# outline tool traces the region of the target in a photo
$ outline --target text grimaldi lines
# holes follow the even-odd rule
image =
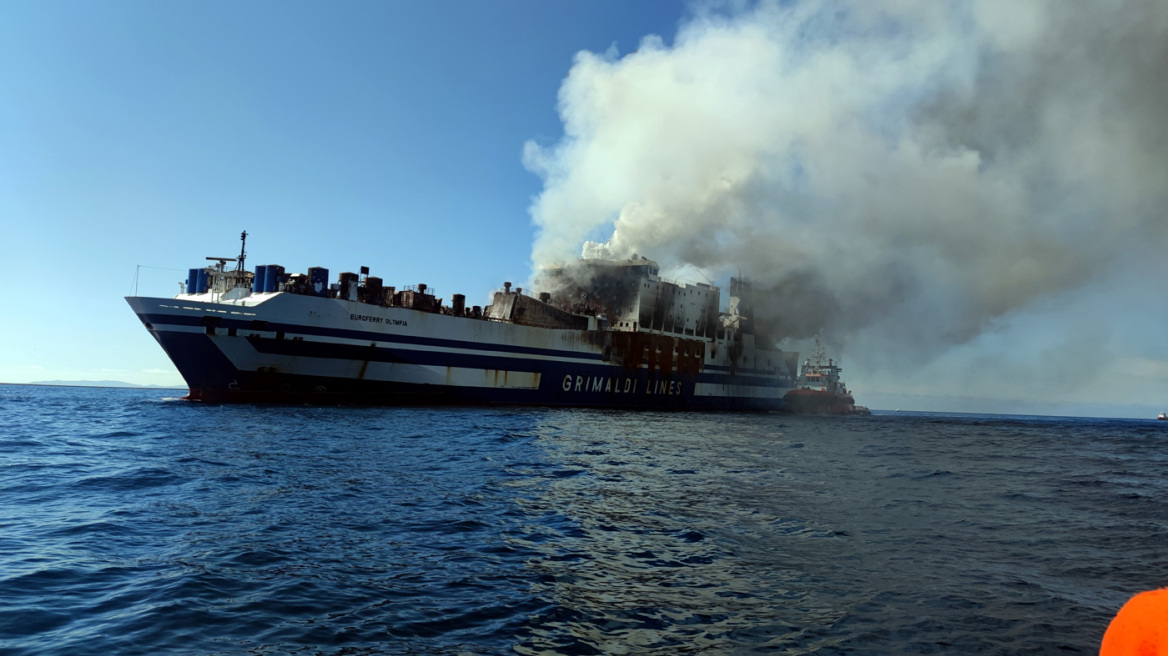
[[[624,394],[635,394],[639,392],[646,395],[682,395],[684,388],[683,381],[657,379],[647,380],[644,388],[638,389],[640,381],[635,378],[616,376],[587,376],[566,374],[563,379],[561,388],[565,392],[581,393],[586,392]]]

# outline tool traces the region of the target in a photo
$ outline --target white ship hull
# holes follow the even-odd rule
[[[217,402],[287,402],[405,404],[498,404],[689,409],[780,410],[793,381],[780,351],[755,349],[753,335],[739,336],[735,363],[730,361],[731,342],[707,338],[697,350],[622,359],[620,331],[547,328],[332,298],[273,291],[225,301],[211,293],[178,295],[174,299],[130,297],[126,300],[178,368],[190,388],[189,399]],[[696,340],[676,339],[693,346]]]

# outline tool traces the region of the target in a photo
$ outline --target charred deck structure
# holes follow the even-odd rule
[[[733,279],[728,312],[719,312],[720,290],[712,285],[675,283],[659,278],[657,263],[643,258],[622,261],[585,260],[548,272],[543,281],[549,289],[533,297],[505,282],[486,307],[467,306],[464,295],[453,294],[449,305],[428,286],[389,287],[362,266],[359,273],[343,272],[330,284],[328,269],[314,267],[292,274],[278,264],[245,269],[243,250],[238,258],[211,258],[213,265],[190,270],[185,290],[173,298],[127,297],[129,304],[187,381],[190,399],[217,402],[291,402],[393,404],[498,404],[642,408],[782,410],[786,393],[793,388],[798,354],[775,349],[753,333],[749,284]]]

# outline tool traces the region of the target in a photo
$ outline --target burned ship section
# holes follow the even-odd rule
[[[659,277],[657,264],[644,258],[623,261],[585,260],[552,271],[541,281],[547,290],[534,296],[506,282],[486,306],[467,306],[465,296],[455,293],[448,304],[426,285],[390,287],[363,266],[359,273],[344,272],[330,283],[327,269],[316,267],[292,274],[279,265],[262,265],[246,271],[240,258],[212,258],[216,264],[190,272],[185,290],[173,298],[128,297],[128,302],[183,375],[193,400],[217,401],[409,404],[504,404],[691,409],[782,409],[784,394],[793,387],[798,354],[777,350],[753,330],[749,286],[732,280],[728,311],[719,312],[720,289],[706,284],[680,284]]]

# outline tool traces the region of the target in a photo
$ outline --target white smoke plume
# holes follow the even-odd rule
[[[648,35],[633,54],[579,52],[558,96],[565,136],[556,144],[525,144],[524,163],[546,181],[530,210],[538,231],[532,255],[537,268],[576,257],[589,238],[603,241],[591,248],[616,256],[645,255],[668,267],[692,265],[716,277],[741,270],[765,291],[758,310],[776,323],[777,336],[804,337],[823,327],[841,342],[858,333],[927,355],[974,338],[994,317],[1080,285],[1103,273],[1138,244],[1168,243],[1168,3],[1158,0],[937,2],[933,0],[879,2],[764,2],[741,10],[697,12],[681,27],[673,43]]]

